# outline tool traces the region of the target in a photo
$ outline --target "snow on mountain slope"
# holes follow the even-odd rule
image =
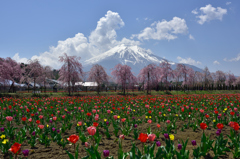
[[[129,65],[132,69],[132,73],[133,71],[136,76],[140,71],[141,69],[149,64],[154,63],[158,65],[163,61],[167,61],[174,67],[176,67],[176,63],[167,60],[163,58],[159,57],[155,55],[149,50],[144,49],[138,46],[129,46],[122,44],[121,44],[109,50],[104,53],[94,57],[87,60],[83,63],[84,71],[90,71],[91,67],[95,64],[97,64],[101,65],[105,68],[107,73],[110,75],[111,71],[112,68],[119,63],[125,65],[123,64]],[[198,67],[193,66],[196,68],[194,70]],[[187,65],[190,66],[191,68],[191,65]]]

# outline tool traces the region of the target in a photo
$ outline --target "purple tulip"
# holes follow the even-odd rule
[[[221,132],[217,130],[216,133],[217,136],[220,136]]]
[[[29,150],[27,149],[25,150],[22,151],[22,152],[25,157],[27,157],[29,154]]]
[[[138,125],[136,124],[134,124],[134,128],[137,128]]]
[[[103,153],[104,157],[108,157],[109,155],[109,150],[103,150]]]
[[[36,132],[34,131],[33,130],[32,135],[35,136]]]
[[[4,132],[5,128],[3,127],[0,128],[1,132]]]
[[[167,139],[169,139],[169,135],[166,133],[165,132],[164,137]]]
[[[52,123],[52,120],[49,120],[49,123]]]
[[[182,149],[182,145],[180,144],[178,144],[178,149],[181,150]]]
[[[160,147],[161,145],[160,141],[157,141],[156,143],[157,147]]]
[[[195,146],[196,144],[196,140],[192,140],[192,145]]]
[[[53,131],[57,130],[53,127],[52,130]]]
[[[58,129],[57,132],[58,133],[61,131]]]
[[[106,125],[109,125],[109,122],[107,120]]]

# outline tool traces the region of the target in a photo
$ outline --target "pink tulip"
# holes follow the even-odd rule
[[[163,112],[159,112],[159,115],[163,114],[161,113]]]
[[[99,120],[99,116],[95,116],[95,120],[98,121]]]
[[[120,139],[124,139],[124,135],[120,135],[119,137]]]
[[[156,136],[155,134],[149,134],[148,137],[149,141],[155,141],[153,140],[157,137]]]
[[[191,111],[192,110],[195,108],[191,107]]]
[[[150,118],[147,122],[150,124],[152,123],[152,120]]]
[[[96,113],[96,109],[93,109],[92,112],[95,113]]]
[[[171,110],[172,109],[168,109],[169,113]]]
[[[165,121],[169,124],[170,122],[170,120]]]
[[[57,117],[53,117],[53,120],[56,121],[57,119]]]
[[[66,115],[64,115],[63,114],[62,119],[65,119]]]
[[[235,113],[238,109],[236,108],[234,108]]]
[[[39,118],[42,119],[43,117],[43,115],[39,115]]]
[[[40,112],[41,110],[39,107],[38,111]]]
[[[149,108],[149,105],[145,105],[146,108]]]
[[[32,118],[29,118],[28,121],[31,122],[32,122]]]
[[[126,121],[126,118],[122,118],[121,121],[124,122]]]
[[[118,117],[117,116],[117,115],[115,115],[113,116],[116,121]]]
[[[78,107],[79,110],[81,110],[81,107]]]
[[[111,110],[107,110],[107,113],[110,114],[111,112]]]
[[[200,109],[200,112],[203,113],[205,111],[202,109]]]
[[[44,125],[38,125],[39,128],[42,129],[44,128]]]
[[[82,124],[81,120],[79,123],[78,121],[79,126],[83,125]]]
[[[81,112],[84,112],[84,110],[81,110]]]
[[[91,126],[87,128],[87,130],[90,136],[91,134],[93,136],[96,132],[96,127],[92,126]]]
[[[88,142],[85,142],[85,146],[88,148],[90,145]]]
[[[6,118],[8,121],[12,121],[13,117],[9,116],[6,117]]]

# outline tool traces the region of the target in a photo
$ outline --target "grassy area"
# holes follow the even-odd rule
[[[163,91],[151,91],[151,95],[179,95],[188,94],[186,95],[195,94],[235,94],[240,93],[240,90],[205,90],[203,91]],[[16,98],[33,97],[34,95],[31,93],[2,93],[1,95],[0,93],[0,97],[11,97]],[[69,95],[65,92],[51,93],[47,92],[49,93],[44,93],[36,94],[35,96],[38,97],[48,97],[52,96],[53,97],[58,97],[67,96]],[[77,92],[72,94],[74,95],[72,96],[96,96],[98,95],[97,92]],[[99,96],[100,95],[102,96],[115,95],[124,95],[120,92],[100,92]],[[135,95],[133,96],[140,95],[146,95],[146,91],[137,91],[133,92],[126,92],[126,95]]]

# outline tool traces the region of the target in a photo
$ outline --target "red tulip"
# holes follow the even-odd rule
[[[143,133],[140,133],[138,140],[139,140],[144,143],[147,141],[148,137],[148,135]]]
[[[74,144],[79,140],[79,136],[74,134],[75,135],[71,135],[68,139],[67,137],[67,140]]]
[[[37,120],[36,123],[39,124],[40,124],[40,120]]]
[[[27,118],[26,117],[22,117],[22,121],[25,122]]]
[[[99,124],[96,122],[94,122],[93,125],[95,127],[97,127]]]
[[[21,147],[21,144],[17,143],[14,143],[9,150],[10,151],[14,153],[15,154],[18,152],[19,155],[20,151],[19,151]]]
[[[87,128],[88,133],[93,136],[96,132],[96,127],[92,126],[91,126]]]
[[[200,125],[201,129],[205,130],[207,128],[207,124],[205,123],[200,123]]]
[[[225,126],[221,123],[218,123],[216,126],[219,128],[217,129],[221,129]]]

